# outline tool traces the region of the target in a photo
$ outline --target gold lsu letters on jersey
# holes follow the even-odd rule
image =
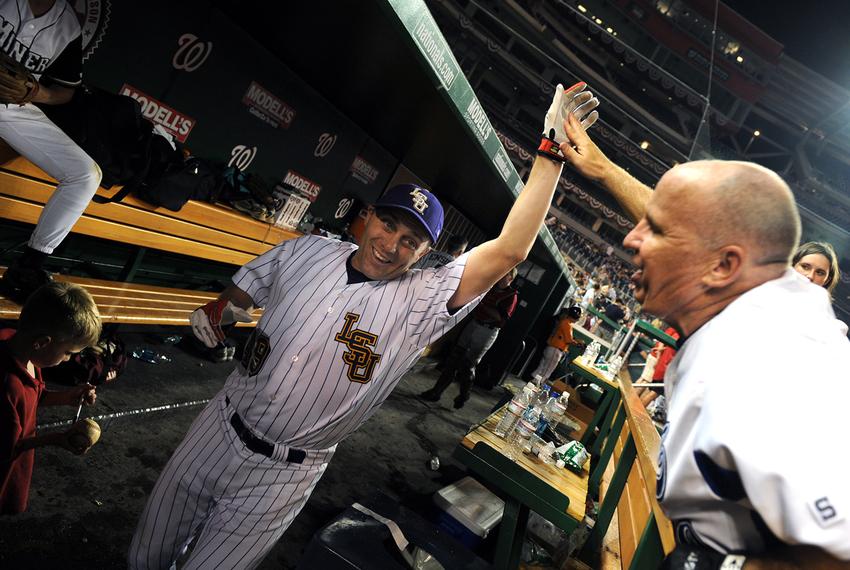
[[[334,336],[336,341],[344,344],[348,349],[342,356],[343,360],[348,366],[347,376],[351,382],[366,383],[370,381],[376,364],[380,361],[382,355],[374,353],[372,349],[377,345],[378,335],[359,329],[353,328],[360,318],[360,315],[353,313],[346,313],[342,330]]]

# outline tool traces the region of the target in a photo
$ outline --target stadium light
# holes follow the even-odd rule
[[[753,132],[753,136],[756,137],[760,136],[760,134],[761,134],[759,130],[756,130]]]
[[[645,150],[649,148],[650,144],[648,141],[644,140],[639,145],[641,149]]]
[[[578,10],[582,12],[582,13],[586,13],[587,11],[587,10],[583,5],[579,4],[577,6]]]
[[[739,63],[743,63],[744,60],[742,56],[741,57],[740,55],[736,57],[736,61]]]

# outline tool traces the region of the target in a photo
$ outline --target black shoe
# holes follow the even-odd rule
[[[418,395],[421,399],[432,402],[438,402],[441,398],[441,394],[433,390],[428,390]]]
[[[454,409],[461,409],[465,404],[468,401],[469,397],[464,397],[460,395],[455,398],[454,403],[453,405]]]
[[[35,290],[44,285],[49,283],[53,280],[50,274],[45,270],[38,268],[31,268],[22,266],[16,261],[11,264],[6,270],[0,280],[0,289],[2,293],[12,300],[22,305],[26,300]]]

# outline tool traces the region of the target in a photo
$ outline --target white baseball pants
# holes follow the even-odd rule
[[[547,345],[544,349],[541,359],[536,370],[534,371],[533,376],[540,376],[544,380],[548,380],[551,374],[559,363],[564,353],[557,348]]]
[[[50,254],[63,240],[84,211],[98,187],[102,178],[101,170],[92,158],[58,127],[35,105],[0,105],[0,137],[18,153],[29,160],[59,182],[57,187],[43,209],[29,242],[31,248]]]
[[[182,569],[246,569],[256,567],[280,538],[307,501],[326,468],[335,448],[323,451],[309,451],[302,465],[274,460],[248,450],[228,422],[232,411],[221,394],[210,402],[194,423],[160,475],[141,517],[130,547],[128,562],[130,569],[168,569],[181,554],[181,550],[194,538],[195,544],[187,558],[183,558]]]

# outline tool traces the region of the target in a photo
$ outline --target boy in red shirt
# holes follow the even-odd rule
[[[0,330],[0,378],[2,382],[2,394],[0,398],[0,514],[17,514],[26,510],[34,459],[34,448],[49,445],[62,447],[77,454],[84,454],[88,448],[80,448],[70,444],[68,436],[82,430],[82,422],[78,422],[64,432],[36,435],[36,411],[38,406],[93,404],[96,398],[94,386],[85,384],[66,391],[46,391],[39,369],[56,365],[69,359],[71,355],[96,342],[100,334],[101,326],[98,310],[90,294],[78,285],[54,282],[39,288],[28,299],[21,312],[17,331],[10,329]]]

